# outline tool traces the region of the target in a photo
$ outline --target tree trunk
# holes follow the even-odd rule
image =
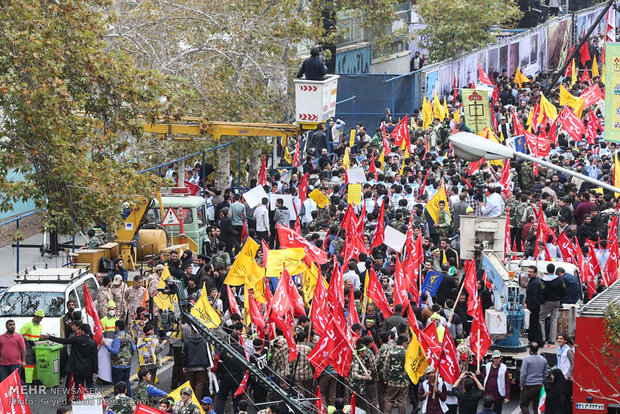
[[[223,189],[228,188],[230,180],[230,145],[215,151],[218,158],[218,164],[216,174],[218,183],[218,187],[223,190]]]
[[[260,149],[256,149],[251,152],[250,157],[249,163],[248,180],[248,187],[252,179],[257,179],[260,169],[262,161],[262,153],[263,153]]]

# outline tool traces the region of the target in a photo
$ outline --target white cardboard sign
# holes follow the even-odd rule
[[[267,194],[262,186],[259,185],[244,193],[243,196],[245,201],[249,206],[250,208],[254,208],[262,203],[262,198],[268,198]]]
[[[399,252],[401,251],[405,243],[406,239],[406,235],[402,233],[394,228],[390,226],[386,226],[384,234],[384,244],[393,249]]]

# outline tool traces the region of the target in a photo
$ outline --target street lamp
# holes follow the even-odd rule
[[[455,156],[467,161],[477,161],[484,157],[486,160],[511,159],[519,158],[534,162],[544,167],[575,177],[616,193],[620,193],[620,189],[604,182],[559,166],[539,158],[515,150],[511,148],[493,141],[471,133],[463,132],[452,135],[449,139],[453,144]]]

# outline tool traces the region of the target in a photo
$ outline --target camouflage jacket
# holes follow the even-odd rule
[[[131,366],[132,350],[133,344],[131,343],[131,339],[124,331],[117,333],[115,339],[120,340],[120,346],[119,350],[117,354],[111,356],[111,365],[113,366],[124,367]]]
[[[111,399],[108,406],[108,409],[116,414],[133,414],[136,408],[136,404],[133,399],[124,394],[118,394]]]
[[[219,266],[223,266],[225,267],[231,264],[230,258],[227,252],[219,252],[215,254],[211,257],[211,262],[215,268]]]
[[[401,346],[397,346],[389,350],[383,366],[383,373],[387,386],[398,387],[407,387],[411,382],[405,369],[406,355],[406,349]]]
[[[387,344],[383,344],[379,349],[377,353],[376,360],[375,360],[378,371],[378,381],[382,383],[386,383],[386,379],[383,374],[383,367],[387,358],[389,351],[396,346],[395,341],[391,340]]]

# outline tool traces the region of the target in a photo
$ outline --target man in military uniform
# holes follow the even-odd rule
[[[111,291],[111,278],[107,275],[102,277],[101,284],[97,293],[97,311],[100,316],[106,314],[107,309],[107,305],[111,299],[113,301],[113,295]]]
[[[516,245],[516,249],[520,252],[521,248],[523,227],[527,222],[532,210],[528,203],[528,196],[525,192],[520,195],[520,201],[514,202],[514,207],[511,207],[510,214],[511,236],[511,245]]]
[[[439,208],[437,228],[437,233],[440,238],[448,237],[450,232],[451,226],[451,222],[449,213],[446,209],[446,205],[443,200],[438,202]]]
[[[158,400],[166,396],[167,393],[151,385],[152,381],[152,377],[150,372],[145,369],[140,369],[138,373],[138,378],[139,382],[133,392],[136,402],[152,406],[155,405]]]
[[[381,346],[377,353],[376,360],[376,364],[378,372],[378,383],[379,405],[380,411],[384,412],[386,383],[388,379],[383,374],[383,367],[387,359],[387,356],[390,350],[396,346],[396,342],[394,340],[394,331],[388,331],[386,332],[382,332],[379,337],[381,342]]]
[[[174,404],[173,409],[173,414],[201,414],[199,407],[195,405],[192,401],[192,395],[193,393],[191,387],[184,387],[181,391],[181,399]]]
[[[527,162],[523,162],[519,176],[521,179],[521,189],[523,190],[531,188],[533,183],[533,170],[531,164]]]
[[[108,410],[113,412],[116,414],[133,414],[136,408],[136,404],[132,398],[126,395],[128,389],[127,382],[121,381],[115,384],[115,396],[109,401]]]
[[[107,303],[107,311],[105,315],[101,320],[102,325],[103,329],[103,334],[105,338],[110,338],[110,339],[114,338],[115,330],[115,324],[118,319],[116,316],[116,305],[114,301],[110,299]]]
[[[397,340],[395,347],[390,349],[386,357],[382,368],[384,377],[386,381],[385,401],[384,412],[391,413],[394,405],[398,405],[399,414],[405,414],[406,412],[408,391],[410,380],[405,369],[406,355],[406,346],[409,339],[405,336],[400,336]]]
[[[395,219],[390,222],[390,226],[396,229],[401,232],[403,232],[405,226],[405,222],[403,220],[403,216],[401,212],[397,211],[395,214]]]
[[[40,309],[34,313],[32,320],[28,322],[20,329],[19,333],[23,336],[26,343],[26,361],[25,372],[26,382],[31,382],[35,366],[35,353],[32,347],[34,346],[34,342],[39,340],[42,333],[42,327],[41,322],[45,316],[44,310]]]
[[[357,355],[352,358],[348,379],[349,384],[352,391],[365,400],[365,381],[371,379],[371,376],[362,361],[366,358],[367,348],[360,344],[355,351]]]
[[[211,262],[216,270],[219,266],[223,266],[228,270],[231,264],[231,260],[229,254],[225,250],[226,245],[222,242],[218,242],[218,252],[211,257]]]
[[[334,255],[338,255],[342,254],[343,248],[344,248],[345,240],[341,237],[339,235],[332,241],[334,248]]]
[[[129,335],[125,333],[125,321],[121,320],[117,320],[115,323],[115,335],[111,346],[104,343],[104,345],[111,355],[112,375],[112,383],[118,383],[124,381],[127,385],[130,380],[131,361],[132,355],[135,351],[135,346]],[[132,396],[131,387],[126,390],[131,398]],[[116,395],[119,392],[115,391]]]
[[[132,322],[135,316],[136,309],[141,306],[144,300],[144,293],[146,289],[142,284],[142,276],[138,274],[134,276],[132,288],[125,291],[125,300],[127,313],[127,317],[128,323]]]

